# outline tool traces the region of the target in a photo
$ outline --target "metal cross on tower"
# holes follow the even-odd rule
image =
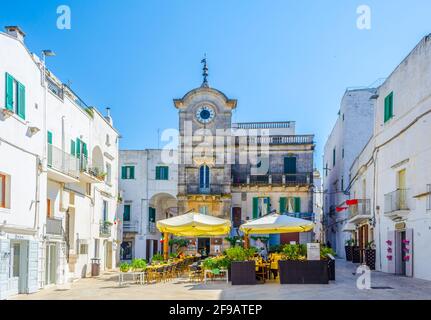
[[[208,71],[206,55],[205,53],[203,60],[202,58],[201,62],[203,65],[203,80],[202,87],[209,87],[207,78],[208,76]]]

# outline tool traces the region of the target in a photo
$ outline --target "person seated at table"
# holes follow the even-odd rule
[[[259,254],[262,259],[266,261],[267,259],[268,261],[268,253],[265,247],[261,247],[260,250]]]

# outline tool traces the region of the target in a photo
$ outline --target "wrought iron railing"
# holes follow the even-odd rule
[[[47,158],[48,164],[47,162],[48,167],[56,170],[72,177],[79,177],[79,160],[75,157],[52,145],[53,144],[48,144],[48,153]]]
[[[211,183],[209,187],[202,187],[198,184],[188,184],[187,187],[187,193],[190,194],[194,194],[199,195],[197,194],[212,195],[218,195],[222,194],[223,190],[223,185],[216,184],[212,185]]]
[[[95,162],[90,158],[86,157],[85,155],[81,155],[79,161],[79,170],[88,174],[100,180],[104,180],[107,174],[104,170],[103,166]]]
[[[408,189],[399,189],[395,191],[390,193],[389,193],[384,196],[385,198],[385,213],[390,213],[396,211],[405,210],[409,210],[408,199]]]
[[[290,186],[305,185],[309,185],[313,183],[313,174],[311,173],[284,174],[273,173],[274,174],[262,175],[249,175],[245,176],[242,174],[234,174],[232,178],[232,183],[235,185],[245,184],[260,185],[281,185]]]
[[[112,224],[106,221],[101,221],[99,225],[99,233],[100,237],[110,237],[111,235],[112,228]]]
[[[64,91],[62,86],[60,86],[53,81],[48,75],[46,78],[46,79],[49,91],[51,92],[59,98],[63,100],[64,96]]]
[[[283,214],[292,217],[303,219],[307,220],[314,221],[314,217],[315,217],[314,213],[310,213],[306,212],[308,213],[285,213]]]

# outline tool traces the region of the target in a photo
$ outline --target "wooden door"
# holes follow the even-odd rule
[[[233,208],[232,217],[233,227],[235,228],[239,228],[241,224],[241,208],[239,207],[235,207]]]

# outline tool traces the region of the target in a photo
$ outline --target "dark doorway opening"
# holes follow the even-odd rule
[[[210,238],[198,238],[198,253],[200,253],[203,257],[207,257],[209,255],[210,251]]]

